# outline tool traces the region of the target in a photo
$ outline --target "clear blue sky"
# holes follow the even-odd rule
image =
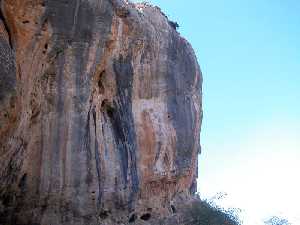
[[[300,218],[300,209],[298,205],[300,199],[300,184],[299,180],[300,164],[300,13],[300,0],[192,0],[188,1],[178,0],[151,0],[150,2],[161,7],[171,20],[177,21],[180,26],[179,31],[193,46],[198,58],[204,77],[203,91],[204,95],[204,114],[203,127],[201,136],[202,148],[199,165],[199,191],[203,197],[208,197],[219,191],[228,193],[228,200],[224,205],[240,207],[246,210],[245,225],[260,225],[263,218],[273,214],[288,216],[292,222]],[[300,221],[292,224],[299,225]]]

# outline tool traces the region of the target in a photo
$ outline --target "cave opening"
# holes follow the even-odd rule
[[[113,118],[115,113],[115,110],[111,105],[107,99],[104,99],[101,104],[101,108],[106,112],[109,118]]]
[[[171,205],[171,209],[173,214],[177,213],[176,212],[176,209],[174,205]]]
[[[139,218],[142,220],[146,221],[150,219],[151,218],[151,214],[150,213],[146,213],[144,214]]]

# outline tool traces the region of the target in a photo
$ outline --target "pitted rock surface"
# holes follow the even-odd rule
[[[0,224],[39,225],[86,225],[149,224],[184,224],[180,215],[180,207],[193,200],[196,188],[197,168],[197,156],[200,150],[200,131],[202,116],[202,75],[192,48],[179,34],[159,8],[144,4],[135,4],[122,0],[2,0],[0,19],[0,164]]]

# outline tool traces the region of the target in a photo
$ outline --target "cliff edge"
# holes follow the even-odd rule
[[[122,0],[0,0],[0,143],[0,225],[92,225],[143,224],[184,224],[180,215],[182,206],[192,200],[196,189],[197,167],[197,156],[200,150],[200,132],[202,113],[201,91],[202,77],[194,52],[189,43],[178,34],[176,27],[158,8],[145,4],[135,4]]]

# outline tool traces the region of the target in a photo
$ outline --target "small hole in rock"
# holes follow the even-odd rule
[[[21,190],[21,191],[25,191],[26,187],[27,176],[26,172],[22,177],[19,183],[19,185],[18,185]]]
[[[176,209],[174,205],[171,205],[172,213],[176,213]]]
[[[48,49],[48,45],[47,42],[44,46],[44,50],[41,52],[44,54],[46,54],[46,50]]]
[[[136,214],[132,214],[129,219],[129,223],[131,223],[135,222],[135,221],[137,218]]]
[[[108,107],[107,109],[107,113],[110,118],[112,118],[114,114],[114,109],[112,107]]]
[[[100,216],[101,219],[105,219],[109,216],[109,212],[105,210],[106,211],[101,211],[99,216]]]
[[[105,70],[104,70],[99,74],[98,83],[99,93],[101,94],[105,94],[104,93],[105,88],[104,90],[103,80],[105,75]]]
[[[148,209],[146,210],[151,212],[152,210],[152,208],[146,208]]]
[[[105,108],[108,103],[108,100],[106,99],[104,100],[103,100],[101,104],[101,108]]]
[[[2,198],[2,204],[5,206],[9,206],[11,204],[12,198],[10,195],[5,196],[5,194]]]
[[[108,116],[108,117],[113,118],[115,110],[114,109],[110,104],[106,98],[105,100],[103,100],[101,104],[101,109],[102,107],[104,111],[105,110]]]
[[[146,221],[150,219],[151,218],[151,214],[149,213],[145,213],[147,214],[143,214],[140,218],[142,220]]]
[[[104,93],[104,87],[102,82],[100,78],[98,82],[99,93],[102,94]]]
[[[24,24],[28,24],[30,22],[27,20],[21,22]]]
[[[105,70],[104,70],[100,73],[99,78],[100,78],[104,76],[105,74]]]

